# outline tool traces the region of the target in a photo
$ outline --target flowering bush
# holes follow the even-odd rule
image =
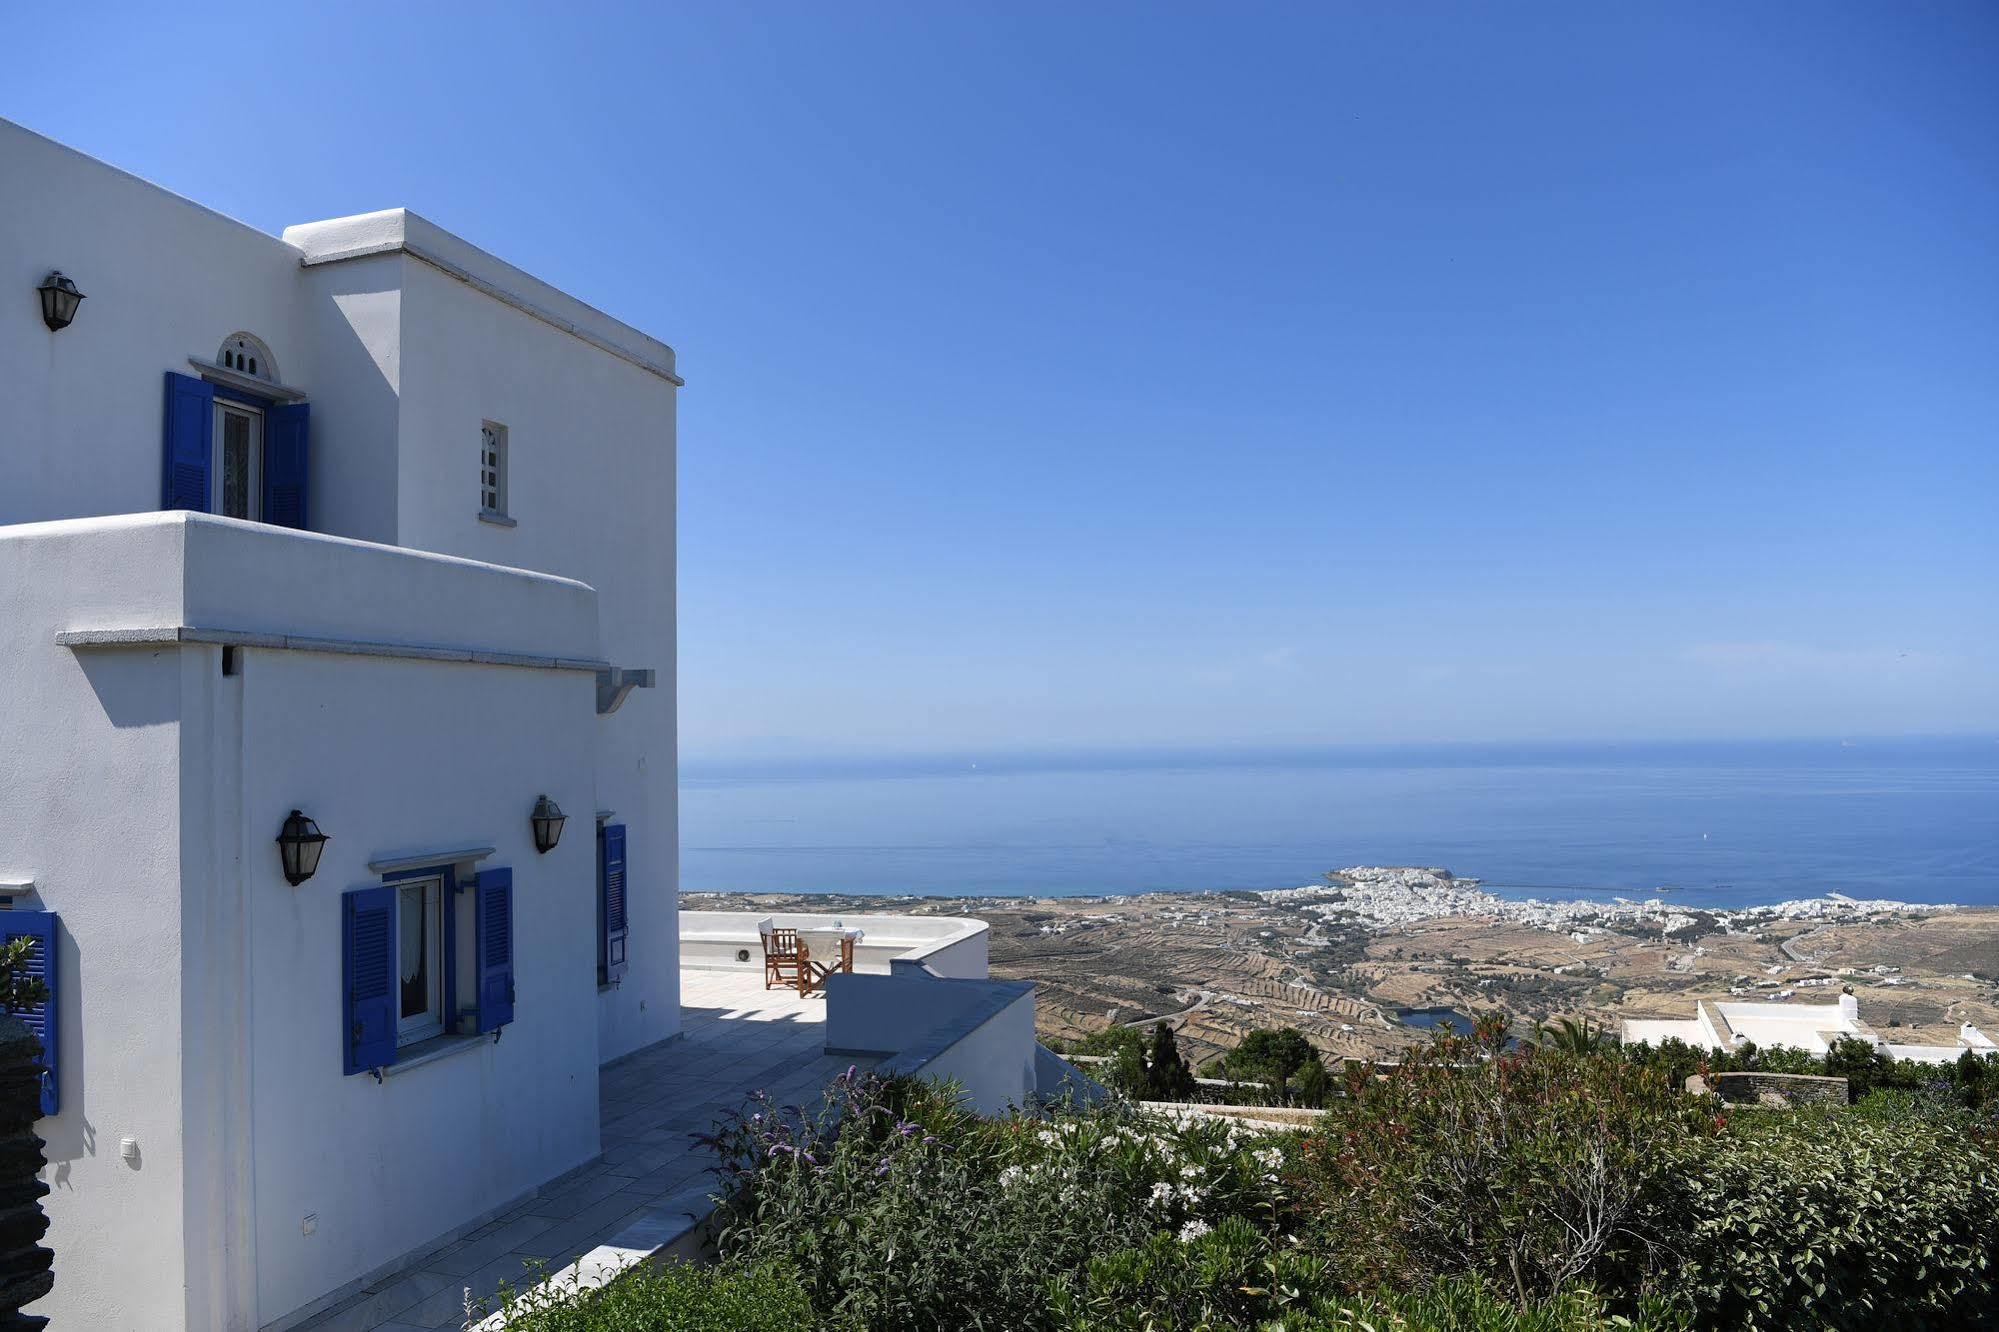
[[[1167,1236],[1171,1244],[1193,1244],[1230,1217],[1271,1230],[1285,1212],[1286,1138],[1266,1138],[1221,1121],[1169,1126],[1115,1108],[984,1120],[960,1108],[952,1090],[852,1073],[836,1081],[815,1113],[782,1112],[765,1101],[726,1125],[712,1139],[725,1170],[719,1248],[732,1261],[787,1264],[798,1271],[822,1323],[884,1328],[1053,1327],[1052,1294],[1080,1289],[1091,1258]]]
[[[849,1073],[810,1115],[761,1102],[714,1135],[725,1178],[720,1245],[726,1267],[785,1274],[812,1315],[794,1326],[859,1329],[1047,1329],[1051,1332],[1342,1332],[1346,1329],[1555,1332],[1597,1328],[1999,1327],[1999,1161],[1988,1125],[1957,1096],[1882,1095],[1841,1113],[1724,1112],[1716,1099],[1672,1092],[1657,1068],[1586,1049],[1512,1048],[1490,1023],[1467,1038],[1444,1034],[1393,1068],[1351,1070],[1328,1112],[1306,1133],[1262,1133],[1219,1119],[1164,1121],[1118,1105],[979,1118],[960,1108],[953,1090]]]

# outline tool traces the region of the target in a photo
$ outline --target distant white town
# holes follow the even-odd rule
[[[1373,928],[1392,929],[1435,919],[1463,917],[1489,918],[1583,937],[1610,924],[1651,926],[1670,936],[1697,925],[1699,917],[1659,898],[1555,901],[1504,898],[1483,890],[1480,879],[1456,876],[1440,868],[1359,866],[1336,871],[1325,883],[1259,893],[1268,902],[1309,903],[1308,910],[1348,917]],[[1864,921],[1891,913],[1938,913],[1956,910],[1951,906],[1852,897],[1835,893],[1765,905],[1720,909],[1701,908],[1699,913],[1727,930],[1748,933],[1777,922],[1811,921],[1826,924]]]

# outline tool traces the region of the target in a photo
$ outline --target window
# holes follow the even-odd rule
[[[212,479],[214,490],[209,511],[227,516],[255,520],[261,517],[264,412],[246,404],[217,398],[214,406]]]
[[[482,515],[506,516],[507,512],[507,428],[503,425],[488,421],[482,423],[480,459],[480,497]]]
[[[443,997],[444,952],[443,944],[442,877],[434,877],[400,882],[397,886],[398,998],[397,1046],[407,1045],[440,1034],[444,1028]]]
[[[620,982],[627,971],[628,942],[627,871],[627,831],[625,825],[604,823],[598,829],[597,961],[599,985],[612,985]]]
[[[307,401],[278,402],[234,381],[224,382],[167,371],[165,381],[161,508],[220,514],[300,529],[309,527],[310,433]]]
[[[35,942],[19,966],[20,976],[41,981],[47,990],[47,998],[21,1009],[16,1014],[41,1044],[40,1111],[45,1117],[59,1114],[60,1062],[61,1042],[57,1022],[61,989],[57,968],[58,954],[56,944],[58,921],[55,913],[41,910],[11,909],[0,911],[0,936],[9,944],[24,937]]]
[[[415,1059],[452,1043],[445,1039],[493,1033],[513,1021],[515,1005],[512,874],[507,867],[470,872],[467,866],[444,864],[392,873],[380,885],[350,890],[343,895],[342,956],[343,1073],[375,1075],[405,1059]]]

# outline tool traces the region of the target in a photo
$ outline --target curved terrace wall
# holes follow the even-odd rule
[[[682,910],[680,914],[681,966],[698,969],[761,969],[763,960],[757,922],[767,917],[780,927],[803,929],[859,928],[864,933],[855,950],[856,969],[867,973],[888,973],[893,961],[920,962],[938,976],[978,979],[987,977],[989,925],[983,921],[965,917],[914,916],[858,913],[723,912]]]

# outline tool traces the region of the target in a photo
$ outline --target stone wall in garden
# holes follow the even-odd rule
[[[1848,1084],[1845,1078],[1756,1072],[1722,1072],[1688,1078],[1686,1090],[1697,1093],[1713,1091],[1727,1104],[1757,1106],[1782,1109],[1805,1105],[1825,1105],[1844,1106],[1848,1103]]]

